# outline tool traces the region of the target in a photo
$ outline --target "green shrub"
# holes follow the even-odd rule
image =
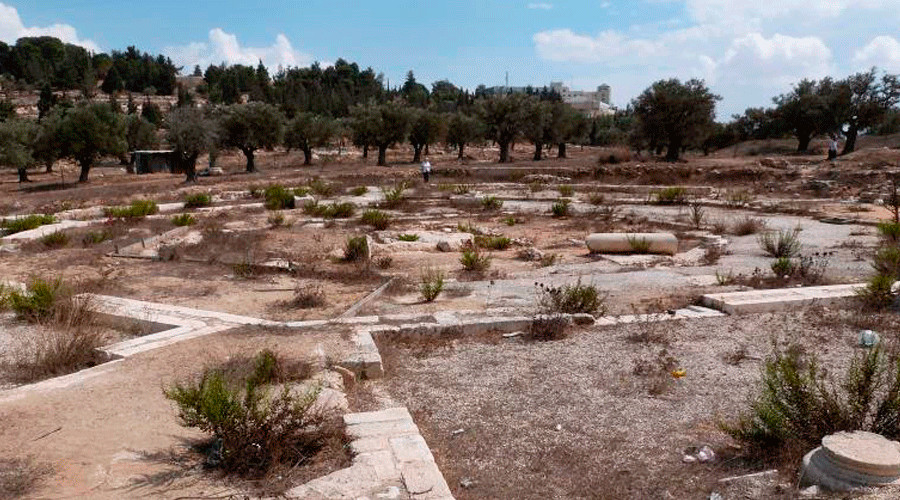
[[[874,268],[877,274],[894,277],[896,279],[900,279],[900,248],[893,246],[885,246],[878,249],[873,257],[872,267]]]
[[[498,236],[476,235],[474,237],[474,243],[477,247],[494,250],[505,250],[509,248],[511,244],[511,239],[505,236]]]
[[[390,209],[396,208],[402,205],[405,201],[405,191],[408,187],[408,183],[404,181],[396,185],[395,187],[389,188],[382,187],[382,191],[385,198],[383,204],[384,207]]]
[[[545,314],[569,314],[584,313],[598,315],[606,314],[606,304],[607,294],[601,292],[593,285],[582,284],[580,277],[576,283],[558,287],[554,287],[538,283],[538,309]]]
[[[864,288],[857,290],[857,297],[862,303],[867,308],[878,311],[884,310],[892,306],[896,298],[892,290],[895,279],[892,275],[874,274],[869,280],[867,284]]]
[[[54,231],[54,232],[46,234],[40,238],[41,243],[47,248],[53,249],[54,248],[60,248],[66,246],[69,242],[70,238],[65,232],[59,231]]]
[[[58,300],[68,292],[61,279],[47,280],[35,278],[26,283],[26,291],[10,290],[7,295],[9,306],[15,313],[17,318],[33,322],[47,321],[53,314]]]
[[[540,181],[534,181],[529,184],[529,188],[530,192],[534,193],[539,192],[545,189],[545,183],[544,183]]]
[[[443,272],[434,268],[429,268],[422,272],[420,279],[420,285],[419,290],[423,298],[427,302],[433,302],[440,294],[443,291],[445,282],[445,277]]]
[[[674,187],[668,187],[654,193],[655,200],[655,204],[666,205],[683,204],[687,202],[687,192],[685,188],[673,186]]]
[[[761,219],[748,216],[745,216],[734,224],[731,230],[731,233],[737,236],[744,236],[757,233],[766,227],[765,221]],[[725,229],[721,221],[717,223],[722,227],[718,227],[715,232],[718,234],[723,234]]]
[[[212,202],[210,195],[201,193],[187,195],[184,202],[185,208],[197,208],[209,206]]]
[[[398,240],[408,242],[415,242],[419,240],[419,236],[415,234],[400,234],[397,238]]]
[[[465,184],[456,184],[458,185],[454,185],[453,190],[455,194],[460,195],[464,195],[469,193],[472,189],[473,188],[469,185]]]
[[[558,190],[561,196],[566,197],[572,197],[575,191],[572,185],[565,184],[558,186]]]
[[[528,338],[532,340],[545,341],[557,340],[565,338],[569,324],[569,320],[565,317],[559,314],[552,314],[550,315],[543,315],[534,317],[528,331]]]
[[[265,200],[264,205],[267,210],[278,210],[291,209],[295,208],[295,198],[293,192],[288,190],[282,186],[277,184],[268,187],[265,189],[264,194]]]
[[[603,205],[605,202],[605,197],[602,193],[598,192],[591,192],[588,197],[588,201],[593,205]]]
[[[272,227],[280,227],[285,225],[286,219],[284,213],[277,211],[270,214],[267,218],[268,224]]]
[[[172,217],[171,221],[174,225],[179,227],[186,226],[194,225],[196,223],[196,219],[190,214],[184,213]]]
[[[900,435],[900,374],[897,354],[886,354],[880,347],[856,353],[841,381],[829,379],[814,355],[804,355],[801,347],[795,346],[782,350],[776,345],[773,353],[765,362],[758,396],[752,400],[749,411],[735,422],[723,424],[723,429],[751,450],[763,454],[776,454],[785,449],[811,449],[819,445],[824,436],[841,431],[864,430],[881,434],[890,439],[897,439]]]
[[[87,233],[82,239],[82,243],[85,247],[101,243],[105,241],[113,239],[112,233],[108,230],[104,230],[102,231],[92,231]]]
[[[479,235],[483,233],[481,229],[471,223],[467,221],[468,222],[462,223],[462,222],[457,224],[457,231],[463,233],[469,233],[475,235]]]
[[[795,263],[788,257],[779,257],[772,262],[770,266],[772,271],[775,276],[780,278],[787,277],[791,277],[795,271]]]
[[[483,209],[487,211],[498,210],[503,206],[503,201],[495,196],[486,196],[481,199],[481,204]]]
[[[889,221],[886,221],[878,223],[877,227],[879,234],[887,240],[894,243],[900,242],[900,223]]]
[[[297,197],[304,197],[308,195],[310,191],[310,188],[303,186],[299,187],[291,188],[291,192]]]
[[[48,214],[49,215],[30,215],[7,220],[0,222],[0,228],[6,229],[9,234],[21,232],[34,229],[43,225],[53,224],[57,221],[56,217]]]
[[[334,191],[334,187],[330,184],[318,178],[314,178],[309,184],[309,187],[312,192],[318,195],[326,197],[332,195]]]
[[[368,187],[364,186],[359,186],[352,188],[350,192],[354,196],[361,196],[367,193],[368,191]]]
[[[387,213],[383,211],[375,209],[369,209],[362,213],[360,221],[364,224],[369,225],[378,230],[384,230],[388,228],[391,222],[391,216]]]
[[[308,284],[299,285],[295,288],[293,298],[287,303],[291,307],[305,309],[320,307],[326,304],[326,297],[325,292],[322,286],[316,283],[306,283]]]
[[[631,249],[633,253],[640,254],[645,254],[650,252],[651,242],[647,239],[643,237],[638,237],[634,235],[628,234],[626,238]]]
[[[344,250],[344,260],[350,262],[367,261],[369,258],[369,250],[367,238],[366,236],[360,236],[358,237],[351,237],[347,239]]]
[[[518,220],[513,216],[508,216],[503,219],[503,222],[508,226],[513,226],[517,224]]]
[[[352,217],[355,211],[355,207],[352,203],[346,202],[339,203],[335,202],[335,203],[330,204],[326,213],[326,217],[331,218],[345,219]]]
[[[730,208],[736,208],[745,206],[752,202],[755,197],[752,192],[745,190],[738,190],[736,191],[731,191],[726,194],[726,205]]]
[[[799,229],[790,230],[768,231],[761,234],[757,239],[760,248],[770,256],[778,258],[783,257],[795,257],[800,251],[802,246],[799,237]]]
[[[104,211],[108,217],[124,219],[138,219],[158,213],[158,206],[153,200],[136,200],[126,207],[118,207],[108,208]]]
[[[460,260],[464,270],[472,272],[484,272],[490,267],[491,257],[484,255],[477,248],[463,248]]]
[[[226,471],[251,476],[261,476],[275,466],[291,467],[308,460],[323,447],[329,435],[336,434],[336,429],[329,426],[330,418],[315,403],[321,389],[316,385],[303,394],[297,394],[286,387],[278,392],[266,387],[274,378],[280,368],[278,359],[270,352],[262,352],[255,358],[252,372],[246,378],[232,379],[222,369],[206,369],[197,382],[176,383],[164,390],[165,397],[176,403],[183,426],[195,427],[212,436],[213,440],[209,463],[220,467]]]
[[[564,217],[569,215],[570,201],[566,199],[560,199],[553,203],[551,207],[551,212],[553,217]]]

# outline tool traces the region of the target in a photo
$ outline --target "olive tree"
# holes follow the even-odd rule
[[[411,114],[410,132],[408,138],[414,150],[414,155],[413,162],[418,163],[421,159],[421,152],[430,145],[439,141],[445,133],[444,121],[438,113],[426,110],[414,110]]]
[[[32,153],[32,146],[35,136],[36,127],[32,122],[19,119],[11,119],[0,122],[0,166],[15,168],[18,174],[20,183],[29,181],[27,174],[27,168],[35,163]]]
[[[258,102],[230,105],[222,112],[220,126],[222,145],[238,149],[246,156],[246,172],[255,172],[254,153],[259,149],[270,149],[280,144],[284,128],[282,115],[274,106]]]
[[[375,105],[358,105],[351,110],[351,116],[348,124],[352,135],[352,140],[354,145],[362,148],[362,156],[364,159],[368,158],[369,147],[374,144],[375,131],[378,124],[378,117]]]
[[[186,176],[186,183],[195,182],[197,177],[196,172],[196,162],[199,155],[214,149],[217,139],[214,120],[209,117],[203,110],[191,107],[180,107],[171,111],[166,118],[165,123],[166,131],[165,138],[174,151],[176,160]]]
[[[667,150],[666,157],[667,161],[677,161],[682,148],[710,129],[715,117],[715,104],[721,97],[711,93],[702,80],[693,79],[683,83],[676,79],[656,81],[631,103],[636,121],[635,126],[638,133],[649,139],[651,144],[658,146],[666,146]]]
[[[483,128],[482,124],[477,117],[467,115],[461,112],[457,112],[452,115],[448,121],[447,134],[447,143],[458,148],[458,159],[462,160],[464,156],[464,149],[466,145],[474,141],[483,135]]]
[[[119,156],[124,153],[127,145],[125,139],[121,115],[113,111],[108,103],[98,103],[80,102],[73,108],[65,111],[58,128],[58,137],[61,148],[61,157],[67,157],[74,160],[79,164],[80,170],[79,182],[87,182],[90,170],[94,163],[102,156]]]
[[[841,124],[847,124],[846,139],[842,154],[847,154],[854,151],[857,138],[860,132],[875,126],[881,122],[891,109],[900,102],[900,80],[897,75],[884,74],[879,80],[876,74],[876,69],[872,67],[869,71],[852,75],[838,83],[839,93],[837,101],[837,107]]]
[[[377,165],[382,166],[386,166],[386,151],[395,144],[403,140],[407,135],[410,123],[410,113],[408,107],[395,101],[375,106],[374,115],[372,142],[378,149],[378,160]]]
[[[285,133],[284,144],[287,148],[296,148],[302,150],[304,154],[304,165],[311,165],[313,148],[326,146],[337,133],[337,123],[329,117],[306,112],[298,114],[288,122]]]
[[[544,101],[540,101],[535,98],[532,98],[526,101],[525,108],[526,117],[522,129],[524,137],[530,141],[535,147],[533,158],[534,161],[540,161],[542,157],[543,146],[548,141],[549,129],[551,118],[551,106],[549,102]]]
[[[500,149],[499,163],[509,162],[509,146],[521,133],[527,118],[526,108],[527,96],[519,94],[506,95],[494,96],[481,100],[478,104],[478,113],[485,126],[485,132],[486,138],[495,141]]]

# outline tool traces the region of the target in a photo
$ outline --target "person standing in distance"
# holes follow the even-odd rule
[[[837,137],[834,133],[830,134],[828,156],[828,160],[831,161],[835,160],[837,157],[837,152],[838,146]]]
[[[428,184],[431,171],[431,164],[426,157],[422,162],[420,167],[424,182]]]

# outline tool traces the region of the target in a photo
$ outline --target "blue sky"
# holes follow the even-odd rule
[[[549,0],[532,2],[511,0],[459,1],[275,1],[258,4],[228,0],[135,2],[106,0],[7,0],[0,4],[0,39],[10,42],[23,35],[51,34],[96,50],[120,49],[133,44],[146,51],[166,53],[178,63],[190,67],[221,62],[253,64],[260,59],[273,69],[281,65],[306,65],[315,60],[327,63],[340,57],[377,69],[396,85],[411,68],[422,83],[445,78],[465,87],[500,84],[508,70],[512,85],[542,85],[558,79],[574,88],[589,89],[601,83],[612,84],[614,103],[624,105],[657,78],[703,78],[722,98],[719,115],[723,118],[746,107],[767,105],[772,97],[803,77],[842,76],[874,65],[900,74],[900,0]]]

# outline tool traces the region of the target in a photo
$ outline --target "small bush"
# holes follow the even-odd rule
[[[29,215],[24,217],[7,220],[0,222],[0,228],[6,229],[8,233],[12,234],[29,230],[35,229],[43,225],[53,224],[58,221],[54,215]]]
[[[463,248],[460,262],[465,270],[471,272],[485,272],[490,266],[491,258],[488,256],[481,253],[477,248]]]
[[[177,383],[165,389],[164,394],[178,406],[180,419],[185,426],[197,428],[213,437],[213,449],[208,463],[242,475],[259,476],[276,466],[294,466],[307,460],[323,447],[328,436],[336,431],[327,424],[331,420],[315,404],[320,388],[315,386],[304,394],[297,394],[286,388],[271,394],[265,385],[271,381],[280,368],[280,361],[270,352],[265,351],[256,356],[253,372],[244,379],[230,380],[222,369],[207,369],[197,382]]]
[[[885,246],[878,249],[874,255],[872,265],[877,274],[894,277],[896,279],[900,279],[900,248],[893,246]]]
[[[25,293],[16,290],[8,291],[8,303],[18,318],[33,322],[48,320],[53,315],[57,300],[67,292],[61,279],[47,280],[34,278],[27,283]]]
[[[197,193],[186,196],[184,203],[185,208],[195,208],[206,207],[212,204],[212,200],[210,195],[202,193]]]
[[[308,284],[299,285],[295,288],[293,297],[289,300],[288,305],[295,308],[306,309],[320,307],[326,305],[326,299],[325,292],[321,285],[314,283],[306,283]]]
[[[304,197],[308,195],[310,191],[310,188],[303,186],[299,186],[301,187],[294,187],[294,188],[290,190],[292,191],[295,197]]]
[[[383,207],[390,209],[396,208],[402,205],[406,200],[404,192],[408,187],[408,183],[404,181],[391,188],[381,188],[385,199],[383,203]]]
[[[625,163],[631,161],[632,158],[630,150],[621,146],[616,147],[608,147],[602,148],[597,161],[599,165]]]
[[[41,243],[47,248],[51,249],[64,247],[64,246],[68,245],[70,238],[64,231],[55,231],[54,232],[46,234],[40,238]]]
[[[480,235],[484,232],[479,228],[468,221],[464,223],[457,223],[457,231],[463,233],[469,233],[475,235]]]
[[[529,188],[530,192],[535,193],[539,192],[545,189],[545,183],[540,181],[535,180],[537,181],[534,181],[529,184]]]
[[[272,227],[280,227],[285,225],[286,221],[285,215],[281,211],[277,211],[270,214],[267,218],[267,223]]]
[[[364,186],[358,186],[351,189],[350,192],[352,195],[358,197],[363,195],[367,193],[368,191],[368,187]]]
[[[597,206],[605,204],[606,199],[604,194],[594,191],[596,192],[591,192],[588,196],[588,200],[590,204]]]
[[[650,252],[651,243],[648,239],[641,237],[634,236],[629,234],[626,238],[631,249],[633,253],[640,254],[646,254]]]
[[[763,230],[766,226],[765,222],[761,219],[748,216],[745,216],[733,225],[731,233],[737,236],[744,236],[757,233]],[[719,230],[717,227],[716,233],[720,234],[724,233],[724,230]]]
[[[392,266],[393,260],[392,256],[386,255],[378,257],[374,260],[376,266],[381,269],[388,269]]]
[[[352,217],[355,211],[355,207],[352,203],[346,202],[341,203],[334,203],[330,205],[328,211],[327,216],[331,218],[345,219]]]
[[[673,186],[674,187],[668,187],[654,193],[654,200],[656,204],[663,205],[685,204],[687,201],[687,192],[685,188]]]
[[[309,187],[312,192],[318,195],[322,196],[327,197],[332,195],[334,191],[334,187],[330,184],[318,178],[314,178],[309,184]]]
[[[759,394],[751,403],[749,411],[732,424],[723,424],[723,429],[751,450],[764,455],[780,453],[784,449],[811,449],[819,445],[824,436],[841,431],[864,430],[880,434],[890,439],[900,438],[900,377],[897,354],[887,354],[878,347],[858,353],[853,359],[841,380],[828,380],[825,369],[821,368],[815,356],[803,354],[803,349],[795,345],[782,350],[775,344],[773,353],[765,362]]]
[[[606,313],[606,302],[607,294],[602,293],[593,285],[582,284],[580,277],[576,283],[558,287],[554,287],[538,283],[538,309],[545,314],[554,314],[563,313],[570,314],[583,313],[601,315]]]
[[[32,457],[23,459],[15,458],[0,458],[0,499],[10,499],[31,497],[44,478],[53,472],[53,468],[48,465],[37,463]]]
[[[293,193],[282,186],[277,184],[268,187],[265,189],[264,194],[265,200],[264,205],[267,210],[282,210],[295,208],[295,199]]]
[[[752,192],[745,190],[738,190],[726,193],[726,205],[730,208],[737,208],[745,206],[752,202],[755,198]]]
[[[551,314],[549,315],[543,315],[534,317],[528,331],[528,336],[530,340],[547,341],[558,340],[566,337],[569,320],[560,314]]]
[[[772,262],[770,266],[773,273],[777,278],[789,278],[795,273],[795,266],[792,260],[788,257],[779,257]]]
[[[179,227],[186,226],[194,225],[196,223],[196,219],[190,214],[185,213],[174,216],[171,221],[174,225]]]
[[[702,204],[694,202],[690,206],[690,219],[692,224],[694,228],[698,230],[702,228],[705,217],[705,209]]]
[[[158,206],[153,200],[136,200],[126,207],[107,208],[105,211],[107,216],[112,218],[129,219],[138,219],[158,213]]]
[[[562,197],[572,197],[575,191],[572,185],[565,184],[558,186],[558,191]]]
[[[569,215],[570,201],[566,199],[560,199],[553,203],[551,207],[551,213],[553,217],[564,217]]]
[[[427,302],[433,302],[440,294],[443,291],[445,283],[445,277],[443,272],[434,268],[429,268],[421,273],[419,291],[423,298]]]
[[[799,239],[799,229],[790,230],[768,231],[761,234],[757,239],[760,248],[768,255],[775,258],[786,257],[790,258],[796,256],[800,251],[802,245]]]
[[[464,184],[458,184],[453,186],[453,192],[458,195],[463,195],[467,194],[471,191],[472,187],[470,185]]]
[[[508,249],[511,244],[510,238],[503,236],[496,236],[476,235],[474,238],[474,243],[477,247],[494,250],[500,250],[500,251]]]
[[[882,311],[892,306],[896,298],[892,290],[893,283],[895,282],[895,277],[881,274],[875,274],[869,280],[865,287],[857,291],[857,297],[866,308],[877,311]]]
[[[555,253],[547,253],[541,257],[539,263],[540,267],[548,267],[553,265],[559,261],[559,255]]]
[[[85,247],[101,243],[105,241],[113,239],[112,233],[108,230],[104,230],[102,231],[92,231],[87,233],[82,239],[82,243]]]
[[[398,240],[406,242],[415,242],[419,240],[419,236],[415,234],[401,234],[397,236]]]
[[[501,200],[495,196],[486,196],[481,199],[481,204],[483,209],[487,211],[498,210],[503,206],[503,200]]]
[[[517,224],[518,223],[517,219],[513,216],[508,216],[501,220],[508,226],[513,226]]]
[[[877,226],[878,231],[881,236],[890,242],[895,243],[900,243],[900,223],[889,221],[879,222]]]
[[[344,250],[344,260],[348,262],[352,262],[367,261],[369,258],[369,250],[367,237],[363,236],[351,237],[347,239]]]
[[[387,213],[383,211],[375,209],[368,209],[361,216],[361,222],[371,226],[377,230],[384,230],[388,228],[391,222],[391,216]]]

